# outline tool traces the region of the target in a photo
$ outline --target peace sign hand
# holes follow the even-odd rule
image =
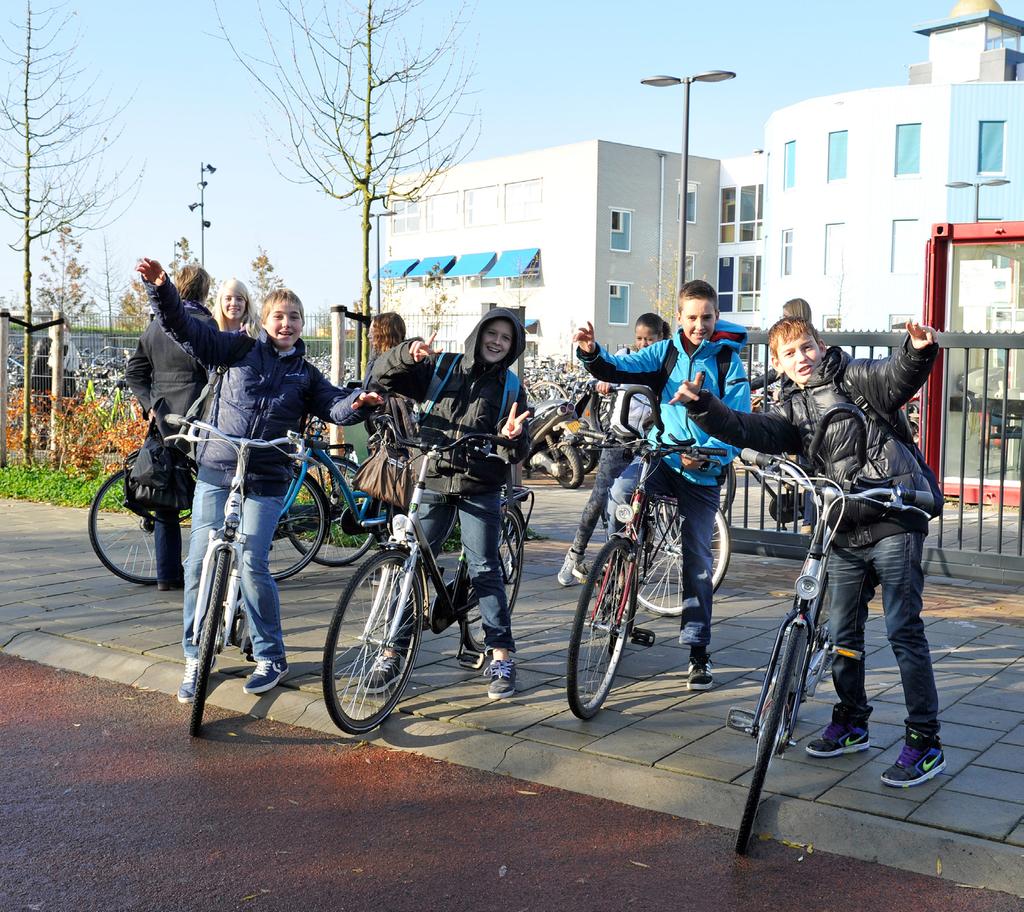
[[[514,402],[511,407],[508,418],[502,430],[504,435],[511,439],[517,438],[522,432],[524,423],[531,415],[529,410],[517,416],[518,404]]]
[[[416,340],[411,343],[409,348],[410,354],[415,362],[420,363],[429,356],[435,357],[441,354],[442,350],[435,350],[433,346],[437,333],[436,329],[427,341]]]
[[[936,331],[929,326],[912,321],[907,321],[906,328],[911,340],[912,345],[916,349],[922,349],[935,343],[936,339]]]
[[[674,396],[670,399],[669,404],[677,404],[681,402],[694,402],[698,400],[704,379],[704,371],[698,373],[693,381],[688,380],[683,382],[678,389]]]
[[[580,349],[588,354],[592,354],[596,350],[595,333],[592,323],[588,321],[585,327],[580,326],[573,336],[572,341],[577,344]]]

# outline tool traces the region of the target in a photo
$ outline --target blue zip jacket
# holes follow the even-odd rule
[[[257,340],[239,333],[218,331],[216,324],[204,323],[187,313],[172,282],[168,278],[160,287],[145,283],[153,310],[163,330],[187,353],[210,371],[220,366],[229,367],[206,408],[205,419],[227,435],[257,439],[274,439],[301,428],[309,414],[339,425],[353,424],[365,419],[373,409],[353,409],[352,405],[362,390],[352,392],[333,386],[318,369],[304,360],[305,343],[298,339],[294,351],[283,358],[262,329]],[[274,449],[250,451],[245,479],[246,493],[267,496],[284,496],[295,473],[295,461]],[[222,487],[229,487],[236,467],[236,454],[227,444],[210,439],[196,446],[200,480]]]
[[[704,339],[691,355],[686,352],[680,330],[667,340],[659,341],[632,354],[612,355],[598,345],[593,353],[588,355],[577,348],[577,357],[594,377],[611,382],[649,386],[660,399],[662,420],[667,434],[682,440],[694,438],[698,446],[722,447],[728,451],[728,456],[714,458],[708,471],[683,468],[677,453],[666,457],[664,463],[692,483],[707,486],[720,484],[726,467],[740,450],[709,435],[694,422],[682,404],[668,405],[682,383],[704,373],[703,389],[710,390],[734,410],[750,412],[750,386],[739,352],[746,343],[747,333],[744,327],[719,319],[711,339]],[[723,348],[731,349],[732,353],[723,391],[719,389],[718,352]],[[663,366],[669,344],[675,346],[679,355],[670,375],[666,376]],[[656,442],[658,431],[652,425],[647,437]]]

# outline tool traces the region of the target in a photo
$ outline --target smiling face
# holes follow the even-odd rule
[[[663,338],[660,333],[646,325],[638,323],[635,328],[635,347],[637,351],[647,347],[657,341],[659,341]]]
[[[697,347],[705,340],[712,337],[718,317],[718,312],[714,301],[703,298],[688,297],[680,299],[677,319],[683,334],[684,341],[693,347]]]
[[[301,309],[296,305],[285,300],[274,303],[266,310],[262,325],[272,343],[278,350],[286,351],[294,347],[301,335],[304,323]]]
[[[515,337],[515,331],[511,321],[501,318],[487,322],[480,335],[480,340],[478,344],[479,356],[486,364],[491,365],[501,363],[508,355],[512,347]]]
[[[219,298],[220,310],[226,324],[222,329],[238,329],[247,314],[248,302],[241,286],[235,282],[231,282],[222,287]]]
[[[788,341],[779,341],[772,349],[772,364],[775,369],[782,372],[801,388],[806,385],[822,357],[823,349],[811,333],[803,333]]]

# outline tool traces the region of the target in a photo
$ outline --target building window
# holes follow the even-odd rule
[[[847,176],[847,157],[848,131],[830,132],[828,144],[828,175],[827,179],[829,182],[845,180]]]
[[[611,209],[610,238],[610,249],[614,251],[628,252],[630,248],[631,234],[631,212],[625,210]]]
[[[989,22],[986,27],[986,41],[985,50],[991,50],[1005,48],[1016,51],[1020,51],[1020,33],[1009,29],[1005,29]]]
[[[733,311],[735,266],[736,258],[732,257],[721,257],[719,261],[718,274],[718,303],[720,312],[729,312]]]
[[[392,208],[395,214],[392,220],[391,230],[395,234],[402,234],[420,231],[420,207],[417,201],[398,200],[394,202]]]
[[[697,202],[698,190],[699,185],[694,182],[688,181],[687,184],[688,189],[687,194],[687,222],[691,224],[696,223]],[[680,213],[679,208],[680,203],[679,190],[680,182],[676,181],[677,192],[676,205],[676,219],[678,223]]]
[[[763,213],[763,184],[722,188],[720,196],[720,242],[727,243],[760,240],[762,235]],[[739,191],[737,207],[737,190]]]
[[[790,141],[785,144],[784,151],[784,189],[792,189],[795,185],[795,151],[796,141]]]
[[[515,222],[533,220],[541,218],[542,190],[542,179],[532,180],[505,184],[505,222]]]
[[[895,157],[895,176],[916,175],[920,173],[920,147],[921,127],[920,123],[897,125],[896,130]]]
[[[979,125],[978,174],[1001,174],[1004,170],[1004,155],[1005,121],[981,121]]]
[[[466,190],[464,196],[464,221],[466,227],[471,227],[496,224],[498,220],[498,186],[491,186],[476,189]]]
[[[458,192],[451,192],[430,197],[425,201],[426,217],[426,227],[428,231],[445,230],[458,228]]]
[[[687,253],[684,275],[684,282],[692,281],[694,279],[695,271],[695,265],[696,255],[693,253]]]
[[[781,234],[781,275],[785,276],[792,275],[793,239],[793,229],[784,229]]]
[[[737,260],[737,277],[736,310],[742,312],[755,312],[759,310],[759,302],[761,286],[761,256],[739,256]]]
[[[621,284],[609,284],[609,293],[608,322],[613,325],[629,325],[629,286]]]
[[[824,269],[825,275],[834,276],[841,275],[844,271],[844,259],[845,223],[834,223],[825,225],[825,246]]]
[[[923,244],[918,240],[917,220],[893,220],[892,224],[891,247],[891,273],[913,274],[921,271],[924,251]]]

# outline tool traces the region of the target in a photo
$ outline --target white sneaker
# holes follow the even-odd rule
[[[586,579],[588,573],[588,569],[582,560],[575,560],[571,551],[564,558],[563,564],[557,576],[557,581],[561,586],[566,587],[581,583]]]

